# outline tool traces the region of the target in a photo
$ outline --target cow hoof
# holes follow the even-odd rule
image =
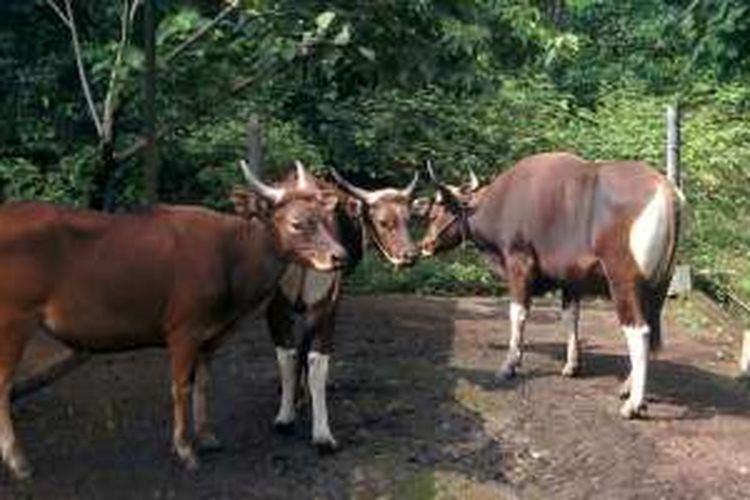
[[[620,413],[623,418],[629,420],[636,419],[645,418],[646,414],[646,405],[642,404],[635,406],[629,399],[621,406]]]
[[[33,470],[25,459],[21,460],[18,460],[11,464],[10,466],[13,477],[17,480],[22,481],[30,480],[33,474]]]
[[[630,394],[630,385],[629,380],[626,380],[620,387],[618,391],[619,398],[622,400],[625,400],[629,398]]]
[[[288,436],[294,434],[295,428],[294,421],[289,422],[285,422],[276,421],[274,424],[274,428],[276,432],[282,435]]]
[[[561,374],[563,377],[570,378],[574,377],[578,375],[580,371],[580,369],[579,365],[567,364],[566,364],[562,370]]]
[[[330,455],[335,453],[339,450],[339,446],[337,442],[332,438],[318,441],[313,441],[313,445],[314,445],[319,455]]]
[[[502,381],[509,380],[515,377],[517,373],[516,374],[516,369],[515,365],[505,365],[497,372],[496,377],[497,379]]]
[[[175,452],[180,462],[186,470],[191,471],[196,471],[199,467],[199,460],[192,447],[187,445],[175,446]]]
[[[199,450],[208,452],[220,450],[222,448],[222,444],[215,434],[211,432],[207,432],[199,436],[197,442]]]

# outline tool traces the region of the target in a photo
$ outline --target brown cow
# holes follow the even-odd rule
[[[208,356],[219,340],[242,316],[258,310],[269,301],[289,261],[326,272],[337,268],[344,262],[345,252],[324,226],[325,206],[329,202],[301,168],[297,184],[282,189],[264,185],[242,164],[250,188],[273,206],[266,217],[250,220],[197,207],[159,206],[143,213],[114,215],[30,202],[8,204],[0,207],[0,435],[0,448],[4,460],[17,477],[27,477],[31,472],[12,427],[9,398],[12,375],[33,330],[40,326],[55,338],[74,348],[93,351],[113,351],[152,346],[166,346],[170,356],[174,413],[173,445],[178,457],[189,469],[199,464],[186,428],[190,390],[194,379],[193,405],[195,437],[200,445],[214,446],[217,442],[207,423],[206,394]]]
[[[338,447],[329,427],[326,396],[328,366],[333,342],[332,337],[336,312],[340,299],[343,271],[323,272],[291,264],[280,281],[280,286],[267,310],[267,320],[276,351],[281,380],[282,392],[279,410],[275,419],[275,427],[282,432],[289,432],[293,428],[296,410],[295,397],[303,366],[298,360],[303,359],[307,362],[307,380],[312,402],[312,442],[322,452],[330,452]],[[351,185],[334,171],[334,179],[344,192],[339,191],[332,185],[317,179],[319,189],[339,198],[335,212],[329,212],[328,224],[349,255],[348,268],[352,269],[360,260],[364,251],[363,231],[368,234],[382,254],[395,266],[411,265],[419,254],[409,235],[410,199],[418,179],[418,174],[405,189],[388,188],[370,191]],[[258,209],[257,200],[243,189],[234,191],[232,198],[238,213],[251,217]],[[294,327],[296,314],[301,314],[303,319],[303,335],[300,343],[295,345]],[[294,178],[287,178],[278,186],[284,186],[294,182]]]
[[[533,295],[557,288],[562,289],[563,318],[569,330],[567,358],[562,375],[571,376],[578,370],[578,331],[579,301],[584,294],[608,293],[613,299],[628,345],[631,363],[629,397],[620,411],[625,418],[638,417],[645,408],[644,397],[649,346],[658,349],[661,339],[660,316],[671,274],[677,241],[681,195],[669,180],[642,162],[589,162],[568,153],[546,153],[525,158],[481,190],[473,173],[469,185],[459,188],[437,182],[428,163],[429,170],[439,191],[429,210],[429,227],[421,245],[423,255],[429,255],[454,247],[464,240],[473,241],[497,273],[508,280],[511,299],[510,307],[511,335],[508,353],[499,376],[512,377],[521,361],[524,325]]]

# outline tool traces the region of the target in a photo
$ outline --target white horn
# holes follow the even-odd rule
[[[471,193],[472,192],[479,188],[480,184],[479,180],[473,170],[469,166],[470,185],[469,185]]]
[[[355,186],[346,181],[334,168],[331,168],[331,173],[334,180],[342,189],[342,190],[368,204],[372,204],[376,201],[376,197],[373,193]]]
[[[431,180],[436,184],[441,184],[438,180],[432,167],[432,163],[431,160],[427,160],[426,163],[426,167],[430,176]]]
[[[308,181],[306,172],[303,165],[301,161],[295,160],[295,164],[297,176],[297,188],[301,190],[308,188]]]
[[[408,198],[410,198],[418,182],[419,178],[419,172],[415,172],[413,179],[407,187],[401,190],[402,195]]]
[[[244,159],[239,160],[240,167],[250,188],[256,193],[262,197],[276,204],[281,200],[285,193],[284,189],[276,188],[267,185],[258,179],[252,171],[247,163]]]

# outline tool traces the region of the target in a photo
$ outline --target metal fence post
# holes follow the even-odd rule
[[[259,176],[261,172],[263,158],[261,132],[261,125],[259,117],[256,113],[252,113],[250,116],[247,127],[247,136],[246,141],[247,147],[246,154],[248,163],[251,169]]]
[[[667,176],[679,189],[683,189],[683,178],[681,170],[680,157],[681,136],[680,131],[680,113],[677,104],[667,106],[666,115],[666,162]],[[675,267],[671,282],[668,291],[668,295],[672,296],[682,294],[690,291],[692,286],[691,279],[690,265],[678,263]]]

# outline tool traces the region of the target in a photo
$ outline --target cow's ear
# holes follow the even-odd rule
[[[236,186],[233,189],[229,197],[233,205],[234,211],[240,216],[248,218],[256,216],[265,216],[272,209],[270,202],[258,196],[254,193],[244,187]]]
[[[329,212],[333,212],[336,208],[339,201],[339,195],[334,191],[330,191],[322,193],[322,204],[325,211]]]
[[[431,203],[431,199],[427,197],[421,197],[414,199],[411,203],[411,212],[414,216],[419,217],[425,217],[429,210]]]

